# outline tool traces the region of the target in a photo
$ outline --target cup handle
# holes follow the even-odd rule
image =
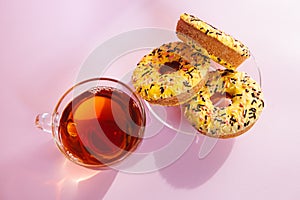
[[[43,114],[39,114],[36,116],[35,123],[36,127],[48,133],[52,133],[52,118],[50,113],[41,113]]]

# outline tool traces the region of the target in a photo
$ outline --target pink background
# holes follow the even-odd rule
[[[300,155],[299,106],[298,102],[300,87],[299,81],[300,45],[300,15],[298,11],[299,5],[296,0],[277,1],[263,1],[259,0],[245,1],[232,0],[224,1],[203,1],[199,0],[179,2],[170,0],[158,1],[140,0],[112,1],[82,0],[78,1],[64,0],[29,0],[25,1],[9,0],[0,0],[0,52],[1,100],[0,109],[1,113],[0,168],[0,199],[109,199],[252,199],[300,199]],[[183,12],[191,13],[232,34],[247,44],[254,54],[262,72],[266,107],[259,121],[249,132],[233,140],[219,141],[211,153],[203,160],[196,159],[200,144],[193,144],[183,157],[169,167],[152,173],[135,175],[110,170],[102,171],[95,171],[75,166],[64,158],[56,148],[50,136],[34,127],[35,114],[45,111],[51,111],[62,93],[73,84],[82,63],[94,48],[114,35],[137,28],[156,27],[174,29],[179,16]]]

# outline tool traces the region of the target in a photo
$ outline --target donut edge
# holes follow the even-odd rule
[[[257,121],[256,119],[256,121],[244,129],[241,130],[241,131],[231,134],[225,134],[219,135],[215,134],[217,135],[215,136],[211,134],[208,134],[204,132],[199,130],[200,129],[196,129],[200,134],[213,138],[226,139],[233,138],[241,135],[249,131],[254,125]]]

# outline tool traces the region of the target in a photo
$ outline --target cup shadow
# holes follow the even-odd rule
[[[41,199],[45,200],[56,199],[102,199],[112,184],[117,174],[117,171],[109,169],[102,170],[94,170],[85,168],[77,165],[67,160],[57,149],[52,141],[47,142],[47,143],[27,151],[20,152],[20,154],[5,164],[1,166],[2,173],[0,175],[0,180],[6,180],[5,184],[1,184],[0,192],[2,199]]]
[[[165,181],[175,188],[192,189],[202,185],[212,177],[221,167],[229,156],[234,144],[235,139],[221,139],[217,140],[215,145],[207,155],[199,158],[199,152],[204,144],[205,140],[205,136],[200,135],[199,142],[194,141],[185,153],[177,160],[171,165],[158,171]]]

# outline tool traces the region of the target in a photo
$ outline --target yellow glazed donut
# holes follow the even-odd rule
[[[194,16],[185,13],[181,15],[176,28],[177,34],[180,39],[186,42],[192,40],[198,43],[207,50],[213,61],[217,62],[227,68],[231,69],[235,69],[245,60],[250,56],[250,52],[248,48],[238,40],[218,29]]]
[[[245,132],[251,128],[257,120],[261,113],[264,106],[264,103],[260,86],[251,78],[244,73],[227,69],[225,70],[221,70],[210,72],[206,85],[186,104],[185,111],[185,117],[190,121],[193,126],[203,134],[211,137],[222,138],[228,138],[237,136]],[[218,107],[214,106],[211,100],[212,95],[217,94],[226,94],[226,96],[231,98],[231,103],[226,107]]]
[[[151,103],[169,106],[181,104],[189,100],[205,84],[210,62],[207,51],[197,46],[190,46],[182,42],[170,42],[172,43],[165,44],[155,49],[149,54],[144,56],[138,64],[132,75],[132,83],[138,94],[143,98]]]

